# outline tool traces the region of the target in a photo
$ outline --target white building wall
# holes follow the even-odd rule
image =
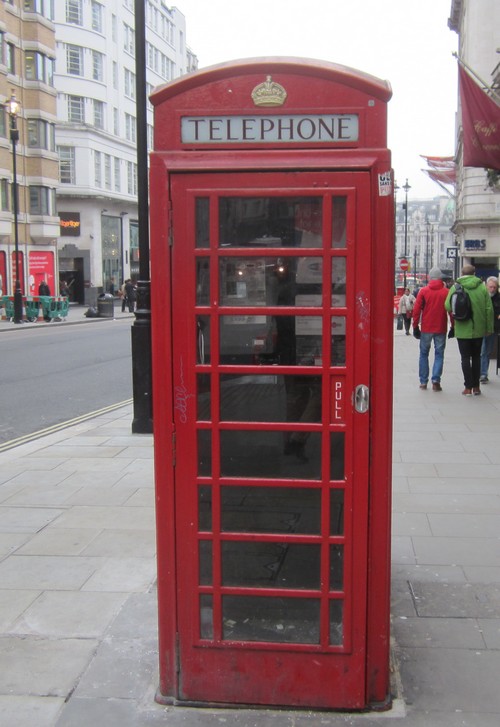
[[[495,191],[488,187],[485,169],[475,168],[462,168],[460,138],[461,112],[459,107],[457,118],[458,127],[457,136],[458,168],[457,193],[457,219],[454,229],[461,247],[462,260],[468,262],[473,260],[476,265],[498,269],[500,257],[500,190]],[[486,84],[491,85],[493,71],[498,64],[499,58],[497,50],[500,46],[500,2],[496,0],[451,0],[449,26],[459,34],[459,56]],[[486,250],[478,252],[468,249],[468,240],[485,240]]]
[[[73,182],[61,184],[58,189],[58,211],[80,212],[81,237],[61,238],[60,250],[68,243],[90,252],[90,265],[86,263],[85,282],[87,291],[86,302],[93,302],[94,295],[108,282],[103,278],[102,245],[102,215],[114,217],[121,230],[121,279],[128,277],[134,272],[129,244],[132,226],[137,224],[135,61],[134,0],[100,0],[101,31],[94,27],[96,4],[93,0],[81,0],[82,26],[67,22],[66,0],[58,0],[55,4],[56,50],[55,86],[58,91],[56,141],[58,147],[72,148],[74,156]],[[147,92],[186,72],[195,58],[185,46],[186,29],[184,15],[176,8],[170,9],[163,0],[146,0],[146,72]],[[83,70],[82,76],[68,73],[68,44],[82,48]],[[78,123],[71,121],[70,110],[72,97],[83,98],[83,121]],[[95,58],[102,62],[102,78],[95,80]],[[151,131],[153,123],[153,108],[148,102],[147,121]],[[101,129],[96,123],[96,111],[103,110]],[[105,175],[106,161],[110,166],[110,176]],[[95,177],[100,164],[100,179]]]

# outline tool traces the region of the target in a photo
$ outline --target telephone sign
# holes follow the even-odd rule
[[[290,59],[263,59],[226,64],[190,74],[160,88],[150,97],[155,109],[155,148],[151,158],[151,243],[153,352],[160,654],[159,702],[181,704],[242,704],[357,709],[389,701],[389,545],[390,541],[392,313],[394,197],[381,192],[392,180],[386,128],[390,86],[368,75],[328,63]]]

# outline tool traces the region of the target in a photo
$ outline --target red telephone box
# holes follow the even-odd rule
[[[355,709],[389,702],[389,609],[393,287],[394,282],[392,174],[385,127],[390,85],[363,73],[328,63],[277,58],[241,61],[190,74],[159,89],[150,97],[155,109],[155,150],[151,158],[151,240],[155,454],[158,544],[160,655],[159,702],[184,704],[240,704]]]

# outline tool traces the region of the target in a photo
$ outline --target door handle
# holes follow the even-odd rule
[[[369,396],[370,394],[369,387],[363,384],[356,385],[354,399],[355,408],[356,412],[361,413],[366,413],[369,409]]]

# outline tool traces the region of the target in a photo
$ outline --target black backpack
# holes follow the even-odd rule
[[[454,320],[461,321],[466,321],[472,318],[472,307],[470,298],[468,294],[461,284],[455,283],[455,290],[451,297],[451,310]]]

